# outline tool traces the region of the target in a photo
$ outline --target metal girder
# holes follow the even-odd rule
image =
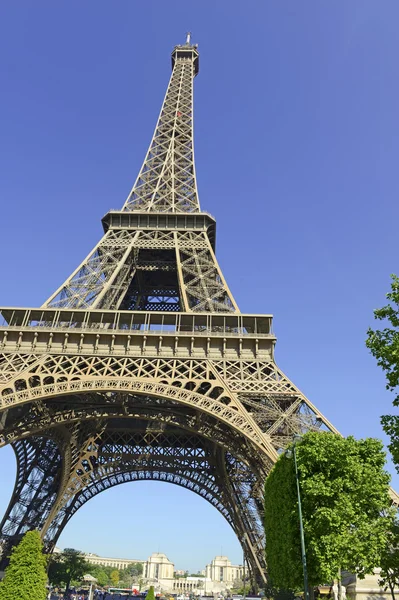
[[[242,432],[234,429],[213,415],[198,411],[195,406],[182,405],[174,400],[146,395],[140,395],[116,391],[118,392],[96,392],[56,397],[47,401],[39,400],[9,409],[2,434],[2,445],[18,441],[29,435],[39,435],[44,431],[53,436],[53,429],[58,430],[60,426],[67,427],[83,422],[103,422],[116,419],[126,422],[126,428],[132,427],[136,420],[154,423],[159,427],[172,426],[177,429],[182,429],[211,440],[226,451],[234,451],[234,455],[239,461],[251,462],[259,477],[265,474],[272,463],[264,457],[260,461],[257,447],[248,441],[243,440]]]
[[[63,456],[54,440],[43,436],[32,436],[28,439],[20,440],[14,443],[13,447],[17,460],[17,473],[15,486],[9,506],[0,524],[1,537],[0,544],[0,570],[1,570],[13,545],[19,542],[23,534],[28,530],[35,529],[41,530],[44,525],[56,498],[60,477],[60,469]]]
[[[174,60],[172,74],[154,133],[145,160],[134,185],[123,207],[124,211],[141,210],[159,212],[196,212],[200,211],[195,174],[193,139],[193,79],[196,73],[196,65],[198,54],[196,47],[186,44],[184,53],[178,51]]]
[[[90,482],[86,483],[72,495],[66,496],[64,505],[58,511],[56,519],[51,523],[47,534],[54,543],[67,522],[82,505],[99,493],[115,485],[131,481],[155,480],[176,484],[195,492],[215,506],[234,528],[234,521],[224,500],[224,489],[216,481],[215,444],[211,440],[204,438],[193,432],[177,431],[170,427],[161,427],[155,423],[149,425],[144,421],[135,421],[134,426],[128,427],[127,422],[111,421],[99,442],[95,461],[90,476]]]
[[[137,231],[133,229],[109,229],[94,249],[79,266],[45,303],[43,308],[96,309],[116,309],[147,310],[166,310],[163,303],[157,307],[152,306],[151,299],[159,295],[158,291],[160,287],[164,292],[171,288],[172,294],[163,294],[171,297],[181,311],[230,313],[240,311],[227,285],[217,261],[207,231]]]
[[[104,235],[92,251],[41,308],[0,308],[0,446],[11,443],[17,455],[17,477],[14,492],[1,526],[0,557],[4,567],[10,548],[28,528],[39,528],[50,552],[67,522],[85,502],[106,489],[129,481],[154,480],[174,483],[196,492],[216,507],[233,528],[246,552],[253,580],[266,581],[263,524],[263,489],[265,477],[294,434],[317,429],[337,431],[275,364],[271,315],[242,315],[228,287],[215,256],[215,219],[200,210],[195,173],[193,141],[193,78],[198,72],[198,50],[188,39],[185,45],[175,47],[172,56],[172,74],[155,131],[142,167],[122,210],[111,210],[103,219]]]
[[[195,173],[193,141],[193,79],[197,71],[198,52],[195,46],[187,45],[175,48],[172,74],[155,131],[142,167],[134,185],[121,211],[155,213],[157,218],[155,231],[155,220],[148,221],[148,230],[137,230],[137,221],[126,227],[126,221],[108,215],[105,235],[93,250],[71,275],[45,303],[44,307],[71,308],[102,308],[111,309],[200,311],[219,312],[239,312],[238,307],[227,285],[217,261],[208,231],[211,221],[203,216],[204,230],[197,230],[198,221],[177,220],[172,231],[167,220],[159,220],[159,215],[195,213],[200,211]],[[213,238],[215,228],[210,227]]]
[[[93,415],[93,420],[70,423],[65,419],[64,423],[43,431],[45,435],[29,438],[30,462],[23,460],[26,441],[14,443],[14,449],[23,456],[18,462],[17,483],[9,509],[3,521],[2,537],[3,543],[3,559],[11,546],[25,530],[34,527],[42,531],[47,548],[51,550],[67,522],[84,503],[105,489],[130,481],[153,480],[169,482],[186,488],[198,494],[216,507],[240,536],[243,531],[243,522],[229,492],[228,478],[245,481],[257,471],[256,454],[248,452],[241,461],[225,450],[221,444],[237,450],[237,454],[243,454],[239,435],[234,442],[228,429],[219,431],[212,422],[203,423],[198,414],[186,414],[175,408],[173,419],[168,419],[172,406],[163,402],[160,410],[154,411],[154,398],[140,399],[141,406],[134,419],[112,417],[107,420]],[[249,561],[258,579],[264,572],[256,563],[253,534],[244,545],[250,549]],[[259,530],[259,514],[246,516],[251,531]],[[114,398],[113,402],[125,406],[136,399],[126,397]],[[229,474],[224,465],[224,457],[228,453]],[[93,407],[99,404],[97,397],[90,400]],[[248,467],[243,459],[253,463],[253,471]],[[42,468],[37,476],[37,463]],[[39,506],[41,510],[33,510],[31,506]],[[37,496],[43,504],[37,505]],[[51,475],[57,473],[56,479]],[[78,403],[78,398],[72,401]]]

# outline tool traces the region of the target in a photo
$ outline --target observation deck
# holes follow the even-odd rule
[[[172,64],[172,70],[173,70],[176,59],[183,58],[194,59],[194,71],[195,77],[199,72],[199,53],[196,45],[191,45],[188,37],[188,43],[181,45],[177,45],[172,52],[171,56]]]
[[[0,350],[4,352],[41,353],[108,354],[143,356],[183,357],[219,359],[273,360],[275,337],[272,331],[272,315],[259,315],[235,313],[204,313],[94,310],[41,308],[21,308],[5,307],[0,309]]]
[[[216,222],[214,217],[210,214],[206,212],[153,212],[145,211],[141,212],[135,211],[111,210],[101,219],[105,234],[110,229],[126,229],[135,231],[140,229],[145,230],[180,231],[205,231],[212,246],[215,250],[216,240]]]

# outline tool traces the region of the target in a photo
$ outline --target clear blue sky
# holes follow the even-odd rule
[[[6,0],[0,6],[0,149],[1,255],[0,305],[39,306],[87,254],[102,234],[100,219],[110,208],[121,208],[146,153],[169,77],[171,49],[191,30],[201,52],[200,73],[195,83],[195,125],[197,170],[201,206],[218,218],[217,253],[224,272],[242,312],[274,313],[278,364],[344,435],[382,437],[379,415],[391,411],[392,395],[385,391],[383,377],[363,345],[374,308],[383,304],[391,272],[398,272],[398,187],[399,125],[398,38],[399,4],[397,0],[271,1],[206,0],[197,2],[71,0],[67,2]],[[144,558],[157,549],[166,553],[178,568],[197,570],[222,551],[239,563],[242,553],[228,526],[214,508],[191,493],[165,484],[139,483],[116,487],[86,504],[66,528],[59,544],[108,555]],[[0,513],[5,509],[12,489],[15,469],[11,449],[0,450]],[[394,475],[393,485],[399,489],[399,476]]]

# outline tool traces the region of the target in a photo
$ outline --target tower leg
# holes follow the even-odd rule
[[[18,543],[26,531],[34,529],[41,530],[53,506],[57,496],[60,480],[62,460],[61,453],[57,444],[54,440],[46,437],[33,437],[26,440],[18,441],[12,444],[17,460],[17,470],[15,487],[8,508],[0,525],[0,572],[8,565],[11,548]]]
[[[242,463],[235,460],[232,455],[227,455],[222,451],[218,451],[218,472],[222,483],[225,500],[230,509],[235,531],[240,542],[249,568],[251,580],[251,586],[254,590],[259,585],[263,586],[266,582],[266,567],[264,553],[264,538],[262,522],[262,517],[254,500],[254,491],[257,486],[257,479],[255,473]]]

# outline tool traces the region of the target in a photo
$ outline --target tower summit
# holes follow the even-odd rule
[[[0,560],[4,567],[11,548],[29,528],[39,530],[50,552],[64,527],[83,504],[105,489],[130,481],[150,480],[167,481],[194,491],[218,509],[232,527],[242,544],[253,580],[266,581],[263,530],[263,490],[265,477],[293,436],[309,430],[336,430],[274,363],[274,338],[271,315],[241,314],[215,256],[215,220],[200,209],[195,174],[193,142],[193,82],[199,67],[199,53],[189,33],[185,43],[172,51],[172,73],[152,140],[136,181],[121,211],[111,211],[102,219],[104,235],[92,251],[40,308],[0,308],[0,446],[12,444],[17,457],[17,476],[13,495],[0,527]]]
[[[123,207],[123,211],[186,212],[196,212],[200,211],[195,173],[193,141],[193,80],[199,70],[199,55],[197,47],[190,43],[191,35],[189,32],[185,45],[176,45],[172,53],[172,73],[156,127],[145,160],[134,185]]]
[[[199,69],[199,59],[198,46],[197,44],[193,45],[191,43],[191,32],[187,32],[186,41],[184,45],[177,45],[172,52],[172,70],[173,70],[175,63],[176,58],[188,58],[193,60],[194,68],[194,76],[198,75]]]

